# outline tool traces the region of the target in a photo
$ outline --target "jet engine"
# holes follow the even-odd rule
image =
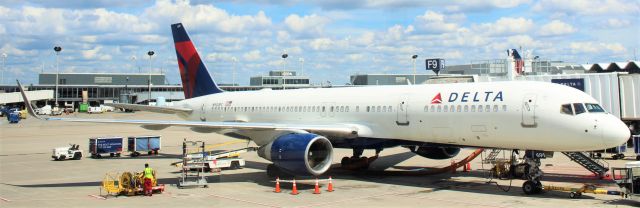
[[[331,143],[326,137],[310,133],[290,133],[278,137],[272,142],[266,145],[261,146],[258,150],[258,155],[261,157],[273,162],[275,166],[287,173],[294,175],[321,175],[329,169],[333,160],[333,148]]]
[[[428,146],[424,146],[414,147],[416,146],[408,148],[412,151],[412,152],[423,157],[431,159],[448,159],[454,157],[460,152],[460,148],[456,147],[446,147]]]

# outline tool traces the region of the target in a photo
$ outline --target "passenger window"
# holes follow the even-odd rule
[[[478,105],[478,112],[483,112],[483,106],[482,105]]]
[[[430,108],[431,113],[432,112],[435,112],[435,107],[433,104]]]
[[[456,108],[457,113],[458,112],[461,112],[461,105],[458,105]]]
[[[370,112],[370,106],[366,106],[366,112]]]
[[[441,112],[442,110],[442,106],[438,106],[437,108],[437,112]]]
[[[471,107],[471,111],[470,109],[471,112],[475,112],[476,108],[475,104],[474,106],[473,104]]]
[[[465,105],[464,108],[464,112],[468,112],[468,110],[469,110],[467,105]]]
[[[445,105],[443,109],[443,112],[448,112],[448,106]]]
[[[575,111],[575,115],[582,114],[580,113],[585,113],[586,111],[583,105],[581,104],[583,103],[574,103],[573,106]]]
[[[573,115],[572,107],[571,104],[563,104],[561,107],[561,113],[567,114],[569,115]]]
[[[330,108],[330,112],[334,112],[334,106],[331,106]]]
[[[428,112],[428,106],[425,106],[424,108],[424,112]]]
[[[355,112],[359,112],[359,106],[356,106]]]
[[[393,112],[392,107],[393,106],[388,106],[388,112]]]
[[[377,106],[377,107],[376,110],[377,108],[376,112],[381,112],[381,106]]]
[[[387,111],[387,107],[385,106],[382,107],[382,112],[386,112]]]
[[[344,106],[341,106],[340,108],[340,112],[345,112],[345,110]]]
[[[325,106],[322,106],[322,112],[325,112],[326,108]]]
[[[507,105],[503,105],[502,108],[502,109],[505,113],[507,110]]]
[[[493,112],[497,112],[498,110],[498,105],[494,105],[493,108]]]
[[[491,110],[491,106],[489,105],[485,105],[485,112],[490,112]]]
[[[455,112],[455,106],[454,105],[450,105],[450,112]]]

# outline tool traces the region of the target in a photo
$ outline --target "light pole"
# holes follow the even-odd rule
[[[55,46],[54,49],[54,50],[56,54],[56,73],[55,90],[55,94],[54,92],[55,98],[54,108],[58,106],[58,98],[59,72],[59,58],[58,60],[59,54],[62,50],[63,49],[59,46]]]
[[[285,90],[286,80],[285,72],[286,70],[286,59],[288,56],[285,49],[285,51],[283,51],[283,53],[281,57],[282,57],[283,63],[283,70],[281,75],[282,77],[283,82],[282,87],[283,85],[283,90]]]
[[[299,61],[301,65],[301,76],[304,75],[304,59],[303,58],[299,58]]]
[[[419,55],[414,55],[412,56],[413,66],[413,84],[416,84],[416,60],[418,56]]]
[[[151,69],[152,57],[155,53],[154,51],[150,50],[147,54],[149,57],[149,70],[148,87],[148,103],[150,106],[151,98]]]
[[[7,57],[7,54],[6,53],[2,53],[2,75],[1,75],[2,77],[0,81],[0,84],[4,84],[4,71],[6,70],[5,65],[5,61]]]
[[[239,60],[235,57],[232,57],[233,64],[232,79],[232,86],[235,86],[235,82],[236,70],[236,65],[238,61]]]
[[[133,62],[134,66],[133,64],[134,71],[137,67],[137,58],[134,54],[131,58],[131,59],[134,63]],[[139,73],[140,73],[140,69],[138,68]]]

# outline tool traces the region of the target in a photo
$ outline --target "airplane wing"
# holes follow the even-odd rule
[[[169,114],[173,114],[180,113],[189,114],[193,111],[192,109],[176,107],[167,107],[155,106],[141,105],[133,104],[111,103],[106,103],[104,105],[113,107],[139,111],[147,111],[151,112]]]
[[[357,137],[361,131],[368,132],[370,131],[366,126],[355,124],[321,124],[317,125],[307,124],[265,123],[249,122],[210,122],[188,121],[162,120],[129,120],[107,119],[94,119],[72,118],[56,118],[50,117],[44,118],[37,115],[29,101],[19,81],[17,81],[25,105],[30,115],[41,120],[52,121],[82,122],[99,123],[130,124],[135,124],[140,125],[145,128],[158,130],[172,126],[187,127],[194,129],[208,129],[213,131],[217,131],[230,129],[237,130],[260,131],[266,130],[277,131],[295,131],[303,130],[308,132],[321,134],[324,135],[337,136],[349,138]],[[172,110],[163,109],[158,111],[188,112],[179,108],[172,108]],[[149,108],[154,106],[145,106]]]

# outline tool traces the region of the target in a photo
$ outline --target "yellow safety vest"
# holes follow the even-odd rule
[[[144,171],[144,177],[147,178],[153,179],[153,170],[150,168],[145,168]]]

